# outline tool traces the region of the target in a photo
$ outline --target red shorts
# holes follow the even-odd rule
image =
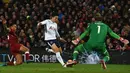
[[[9,46],[11,47],[10,48],[11,54],[15,55],[16,53],[20,53],[20,50],[19,52],[21,45],[22,44],[13,44]]]

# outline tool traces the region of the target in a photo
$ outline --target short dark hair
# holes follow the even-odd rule
[[[52,13],[52,17],[58,16],[57,12],[53,11]]]

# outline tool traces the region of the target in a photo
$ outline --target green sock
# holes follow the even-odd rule
[[[73,56],[73,60],[77,60],[77,57],[79,53],[77,52],[79,51],[74,51]]]
[[[110,60],[110,57],[108,56],[106,56],[102,59],[106,62]]]

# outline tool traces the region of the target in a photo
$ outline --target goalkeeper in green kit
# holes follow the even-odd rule
[[[73,65],[77,63],[77,60],[78,54],[86,51],[88,52],[95,51],[103,56],[103,57],[100,62],[102,66],[103,69],[106,69],[107,68],[105,62],[109,61],[110,59],[109,54],[106,48],[105,41],[105,40],[107,36],[107,34],[108,34],[114,38],[118,40],[119,40],[126,45],[130,42],[129,41],[121,37],[112,31],[109,26],[102,22],[101,23],[102,18],[100,14],[98,14],[97,16],[96,14],[95,20],[96,18],[96,22],[89,24],[87,28],[84,33],[81,34],[77,39],[72,41],[73,44],[77,45],[81,39],[82,40],[87,34],[89,34],[89,38],[88,41],[83,43],[84,44],[79,44],[74,50],[73,55],[73,59],[72,63],[67,64],[69,65]]]

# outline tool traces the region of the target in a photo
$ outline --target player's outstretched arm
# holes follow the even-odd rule
[[[114,38],[119,40],[126,45],[130,43],[129,42],[128,40],[123,38],[124,37],[121,37],[115,33],[108,27],[108,32],[110,35],[111,36]]]
[[[81,34],[81,36],[74,40],[72,40],[72,43],[75,45],[77,45],[81,39],[82,40],[89,32],[89,28],[87,28],[85,32]]]
[[[123,50],[124,50],[129,46],[126,44],[129,44],[129,41],[128,40],[123,38],[124,37],[121,37],[115,33],[111,30],[110,30],[109,34],[111,35],[109,36],[115,37],[113,38],[120,40],[123,44],[124,42],[124,45],[122,49]]]
[[[39,22],[37,25],[37,31],[41,26],[42,24]]]
[[[2,23],[4,28],[4,32],[6,33],[10,32],[10,28],[8,28],[6,23],[8,22],[4,19],[3,21],[2,19]]]
[[[114,37],[114,38],[119,40],[126,45],[130,42],[128,40],[123,38],[124,37],[121,37],[112,31],[111,33],[110,31],[110,36]]]
[[[45,21],[38,22],[37,26],[37,30],[39,30],[39,27],[40,29],[43,24],[45,27],[43,28],[46,28],[46,26],[45,24],[47,24],[48,20],[43,20]]]

